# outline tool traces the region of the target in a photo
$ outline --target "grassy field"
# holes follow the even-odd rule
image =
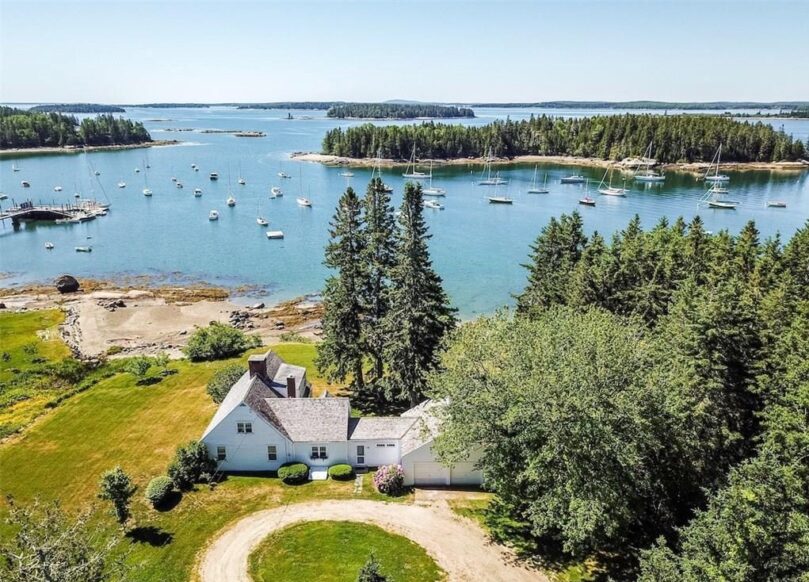
[[[380,564],[380,572],[386,576],[389,582],[428,582],[445,579],[445,575],[422,547],[404,537],[390,533],[376,526],[358,523],[339,521],[321,521],[299,524],[283,529],[264,540],[250,558],[250,572],[255,582],[295,582],[302,580],[313,582],[354,582],[360,569],[372,552]]]
[[[11,495],[23,503],[37,496],[43,499],[59,498],[69,512],[100,503],[96,498],[98,481],[102,472],[120,463],[139,487],[133,507],[134,519],[128,536],[120,545],[133,569],[130,579],[145,581],[186,581],[191,577],[197,553],[214,534],[229,522],[255,510],[314,499],[356,498],[381,499],[367,477],[361,494],[354,496],[352,482],[314,482],[295,487],[285,486],[278,479],[254,476],[232,476],[213,488],[203,487],[185,494],[176,506],[167,511],[157,511],[148,506],[141,493],[150,479],[164,472],[177,446],[200,436],[216,408],[204,390],[207,381],[218,368],[233,363],[247,364],[245,356],[215,363],[193,363],[183,360],[170,363],[176,372],[156,384],[139,387],[133,375],[117,371],[119,364],[105,370],[111,375],[43,413],[39,420],[0,444],[0,496]],[[68,355],[60,341],[38,339],[37,331],[50,330],[60,321],[59,311],[2,315],[3,349],[12,355],[0,365],[6,378],[16,373],[8,369],[28,365],[19,355],[23,345],[37,340],[40,357],[52,360]],[[318,393],[327,386],[311,365],[317,349],[313,344],[281,344],[272,347],[288,362],[308,367],[308,377]],[[99,526],[116,532],[104,504]],[[10,533],[6,525],[0,525],[0,537]],[[4,501],[0,498],[0,514],[4,513]],[[395,502],[407,502],[413,498],[407,496]]]

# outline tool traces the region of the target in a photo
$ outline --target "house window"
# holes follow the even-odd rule
[[[321,446],[320,449],[320,458],[323,459],[327,459],[328,457],[327,453],[327,449],[325,446]]]
[[[226,447],[224,446],[217,446],[217,461],[225,461],[226,459]]]
[[[327,459],[328,457],[327,452],[327,448],[324,446],[312,446],[311,451],[311,459]]]
[[[383,443],[379,443],[375,445],[378,447],[385,447],[385,444]]]
[[[277,447],[274,445],[268,445],[267,449],[268,455],[268,459],[269,461],[273,461],[277,460]]]
[[[389,447],[393,447],[396,445],[393,443],[389,443],[385,446]]]
[[[315,446],[312,446],[311,459],[317,459],[319,456],[319,447]]]
[[[356,449],[357,459],[357,464],[360,465],[364,465],[365,463],[365,447],[362,445],[358,445]]]
[[[237,432],[241,434],[252,434],[252,423],[248,422],[237,422]]]

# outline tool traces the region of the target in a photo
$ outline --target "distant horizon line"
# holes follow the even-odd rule
[[[119,103],[84,101],[6,101],[0,102],[4,106],[25,105],[91,105],[129,107],[181,107],[185,106],[206,107],[220,106],[225,107],[253,107],[295,109],[290,105],[321,105],[325,110],[332,105],[351,104],[437,105],[442,106],[490,107],[513,107],[556,108],[581,107],[610,109],[618,107],[643,109],[647,108],[660,109],[673,108],[712,109],[735,108],[739,109],[760,108],[772,109],[781,108],[809,108],[809,101],[799,100],[753,101],[680,101],[634,100],[617,101],[601,100],[560,100],[538,101],[428,101],[397,99],[380,101],[322,100],[233,101],[218,101],[214,102],[196,101],[161,101],[138,103]]]

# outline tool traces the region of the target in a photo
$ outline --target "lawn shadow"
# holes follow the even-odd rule
[[[133,543],[145,543],[155,547],[159,547],[167,545],[173,541],[173,533],[165,531],[161,528],[154,526],[142,526],[131,529],[127,532],[126,537],[130,539]]]
[[[163,379],[163,377],[157,376],[150,376],[138,380],[136,383],[137,386],[149,386],[160,383]]]

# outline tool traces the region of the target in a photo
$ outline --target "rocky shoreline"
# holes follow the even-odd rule
[[[128,144],[97,146],[69,147],[51,147],[29,148],[16,148],[0,150],[0,159],[4,158],[27,157],[37,155],[49,155],[78,154],[88,152],[125,150],[142,148],[171,146],[180,144],[181,142],[177,140],[155,140],[136,144]]]
[[[512,158],[499,158],[491,161],[492,166],[507,166],[533,164],[550,164],[600,168],[617,167],[631,167],[630,161],[617,162],[606,160],[569,156],[553,156],[525,155]],[[409,162],[405,160],[366,158],[353,158],[309,152],[294,152],[289,157],[294,160],[310,162],[333,166],[372,167],[376,165],[383,167],[405,167]],[[783,171],[803,171],[809,169],[809,160],[777,162],[738,162],[722,163],[722,168],[733,171],[756,170]],[[420,166],[432,163],[437,166],[459,166],[468,165],[481,166],[487,163],[486,158],[457,158],[453,159],[419,159]],[[706,162],[696,162],[692,163],[673,163],[660,165],[665,170],[697,173],[706,171],[710,164]]]

